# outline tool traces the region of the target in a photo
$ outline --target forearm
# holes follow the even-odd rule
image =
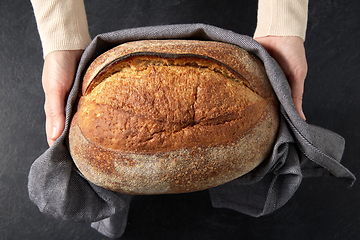
[[[254,34],[254,38],[269,36],[298,36],[305,40],[305,36],[307,23],[308,7],[308,0],[259,0],[258,7],[257,26]]]
[[[91,40],[88,29],[88,25],[86,15],[85,8],[83,0],[31,0],[42,44],[44,57],[50,52],[58,50],[74,50],[85,49]]]

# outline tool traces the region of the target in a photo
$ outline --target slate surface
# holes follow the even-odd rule
[[[44,96],[41,84],[42,58],[41,46],[30,2],[18,0],[2,0],[0,4],[0,141],[0,239],[107,239],[91,229],[88,224],[66,222],[50,218],[40,213],[34,204],[27,197],[27,177],[29,168],[34,159],[47,149],[44,128],[45,117],[43,111]],[[122,239],[228,239],[360,239],[360,191],[358,182],[350,189],[335,178],[306,178],[293,198],[282,208],[270,215],[259,218],[253,218],[225,209],[212,209],[207,191],[189,194],[158,196],[144,196],[135,198],[130,209],[128,227]],[[359,145],[360,135],[360,96],[358,92],[360,88],[360,30],[360,3],[356,0],[345,0],[341,1],[310,1],[306,47],[309,70],[305,88],[304,109],[308,122],[328,129],[338,133],[346,139],[346,147],[342,163],[358,177],[360,173],[359,165],[360,149]],[[201,22],[232,30],[243,34],[252,35],[256,24],[256,1],[239,1],[233,0],[213,1],[186,0],[168,1],[163,0],[143,1],[102,1],[88,0],[86,5],[91,36],[104,32],[133,27],[167,24]]]

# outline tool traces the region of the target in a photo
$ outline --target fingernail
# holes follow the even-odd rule
[[[305,122],[306,120],[306,119],[305,115],[303,111],[301,111],[302,117]]]
[[[57,134],[57,127],[54,126],[52,130],[51,138],[54,139],[56,138]]]

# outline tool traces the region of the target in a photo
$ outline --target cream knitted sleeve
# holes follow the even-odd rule
[[[262,37],[271,35],[276,36],[298,36],[305,40],[305,36],[307,23],[308,5],[308,0],[259,0],[258,7],[257,26],[254,34],[254,38],[258,37]]]
[[[31,0],[33,7],[43,48],[43,53],[45,57],[49,52],[57,50],[68,50],[85,49],[91,40],[89,33],[85,9],[83,0]],[[307,22],[307,14],[308,0],[259,0],[258,9],[258,17],[256,30],[254,34],[254,38],[272,35],[279,36],[298,36],[305,39],[305,35]]]
[[[85,8],[83,0],[31,0],[42,44],[44,57],[50,52],[57,50],[70,50],[85,49],[91,41],[88,29],[88,25],[86,15]]]

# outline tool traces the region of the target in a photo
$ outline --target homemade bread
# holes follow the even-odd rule
[[[102,54],[91,63],[84,76],[79,98],[75,108],[69,134],[69,147],[71,155],[78,170],[90,181],[97,185],[114,191],[132,194],[157,194],[191,192],[214,187],[240,177],[255,168],[271,153],[278,129],[279,119],[278,103],[261,61],[250,53],[234,45],[211,41],[175,40],[145,40],[122,44]]]

